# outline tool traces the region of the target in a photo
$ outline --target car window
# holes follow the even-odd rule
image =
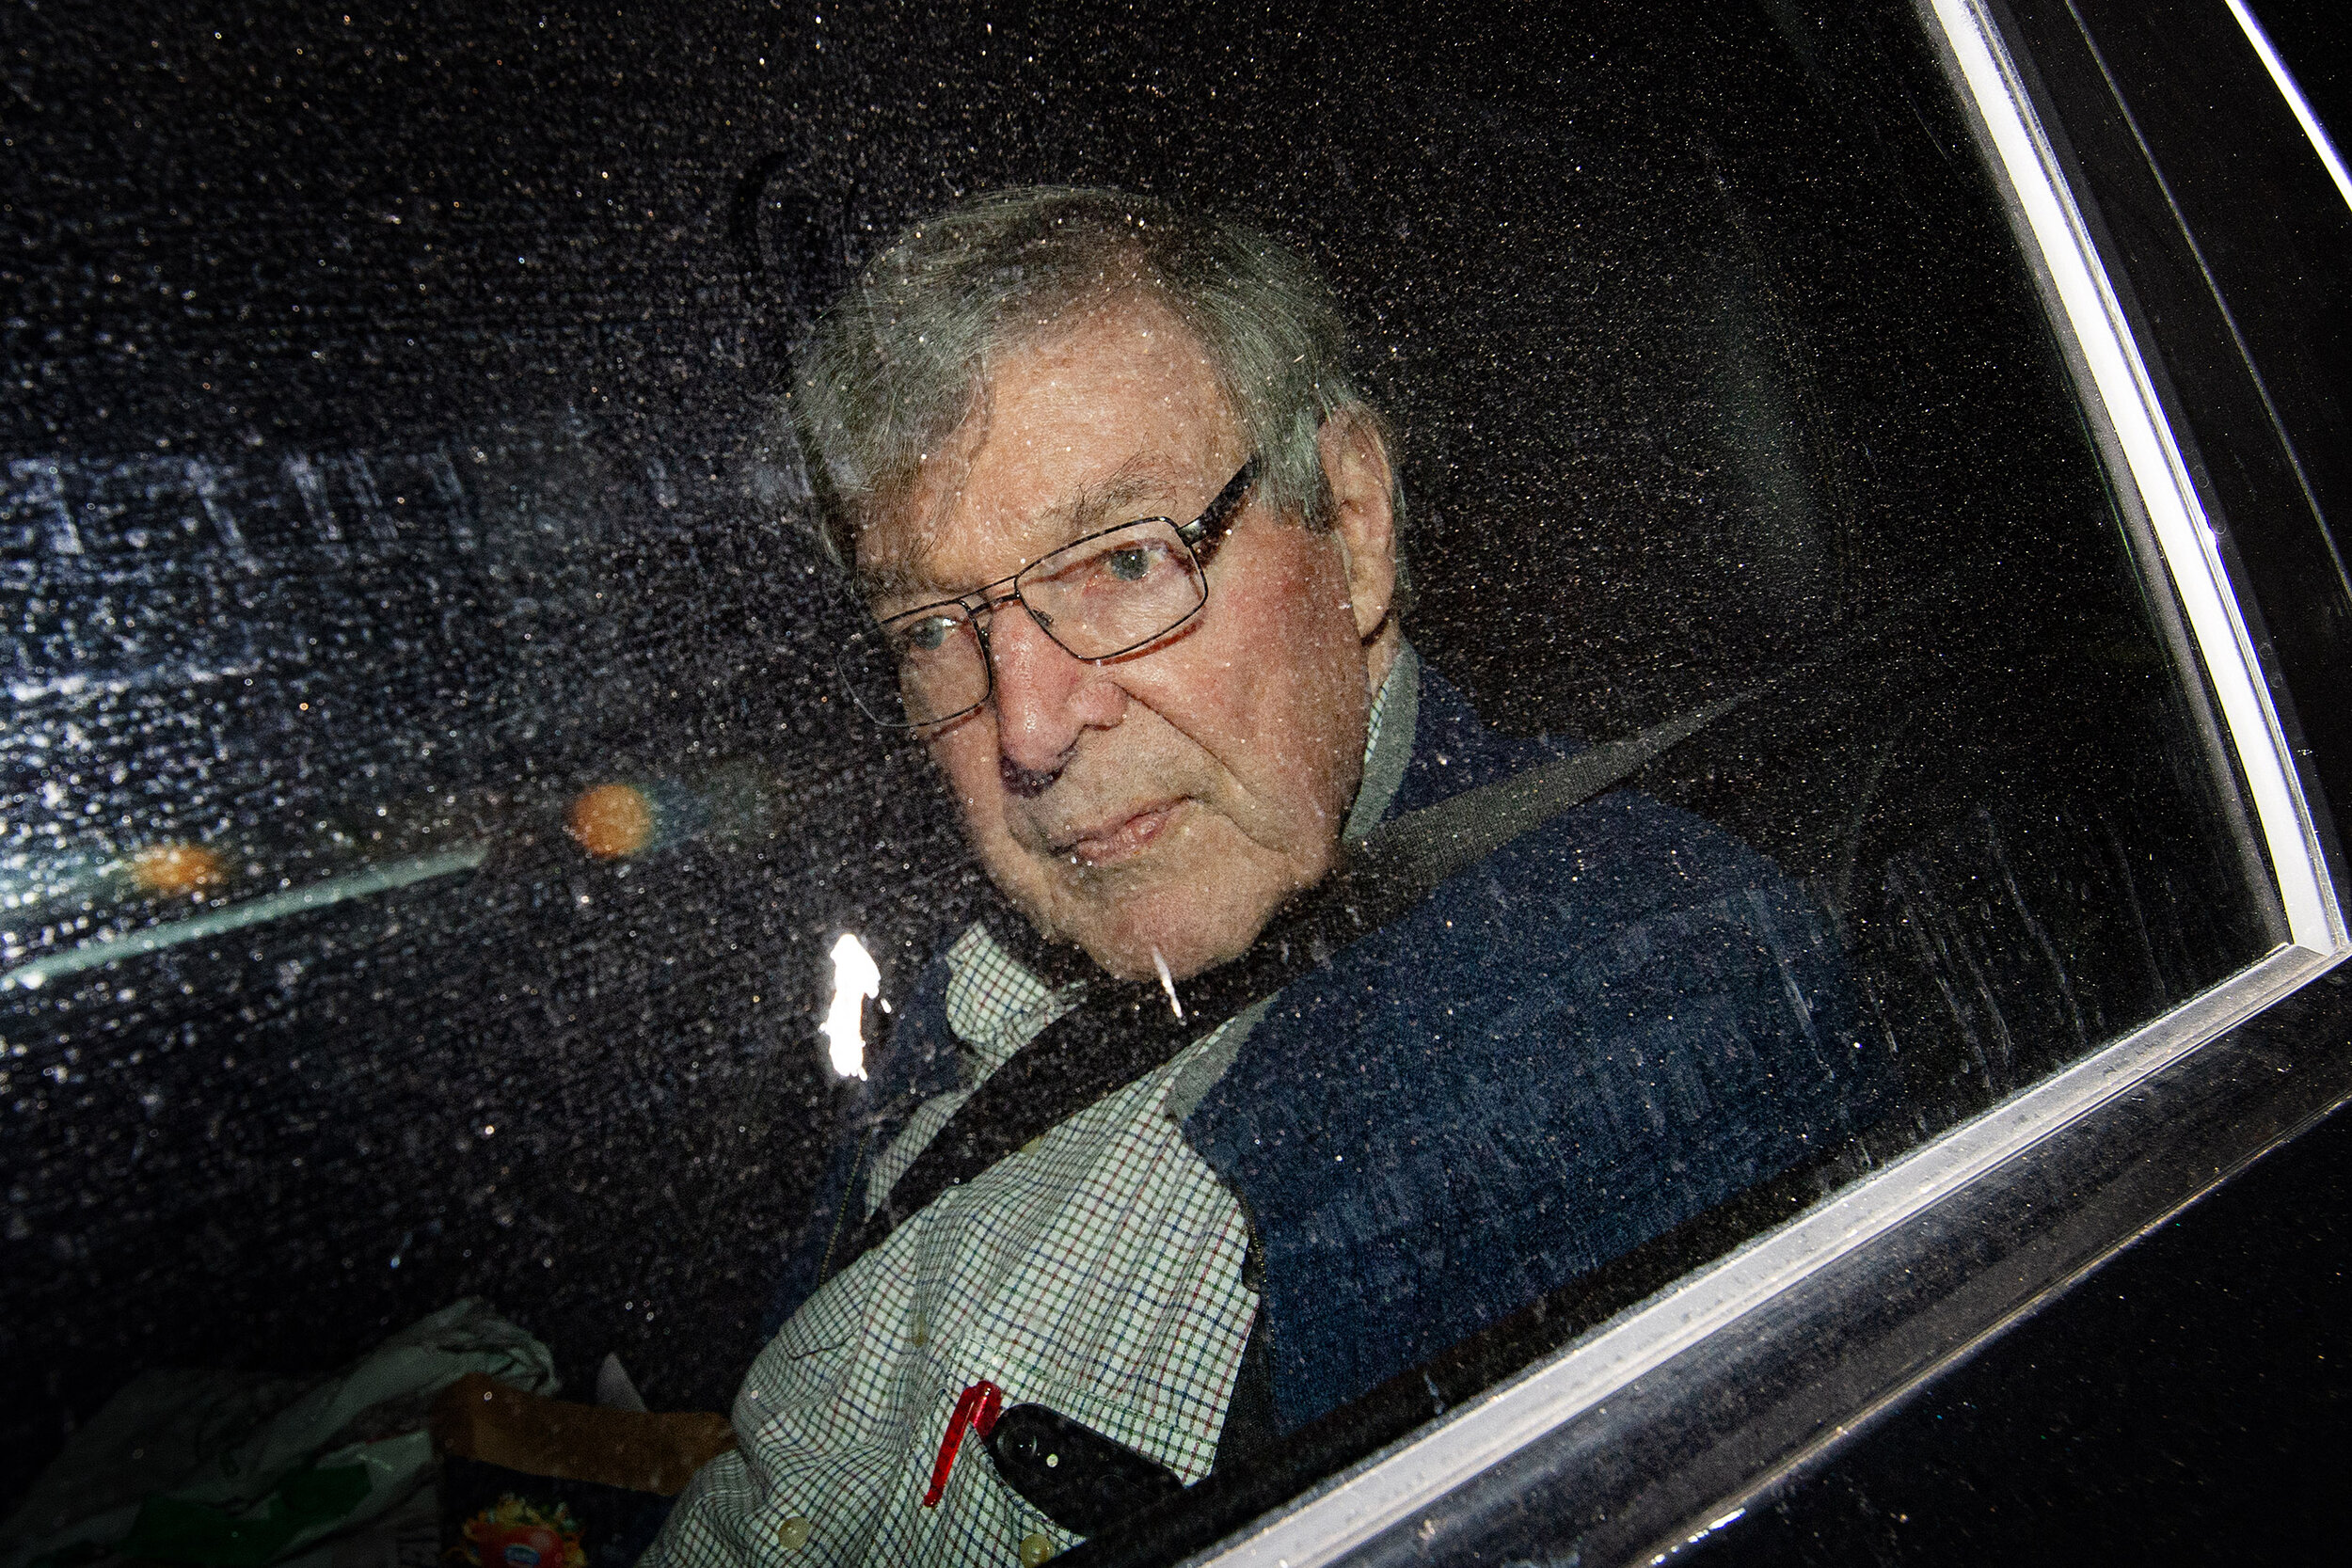
[[[1557,1257],[1535,1228],[1461,1264],[1499,1282],[1472,1309],[1405,1288],[1334,1341],[1362,1364],[1294,1411],[1295,1452],[1219,1483],[1232,1523],[1375,1449],[1468,1393],[2222,981],[2288,939],[2267,825],[2144,504],[2086,399],[1949,82],[1908,6],[1769,4],[1459,16],[1181,8],[1112,17],[867,7],[469,14],[40,9],[8,68],[14,230],[4,490],[9,698],[0,914],[8,1411],[0,1490],[15,1498],[136,1375],[166,1367],[315,1378],[453,1301],[478,1296],[545,1344],[572,1397],[614,1355],[655,1409],[725,1411],[776,1321],[790,1242],[823,1187],[841,1123],[942,950],[1002,906],[922,745],[866,724],[834,673],[864,610],[809,534],[821,488],[765,413],[819,310],[909,223],[975,191],[1035,182],[1118,186],[1259,225],[1329,277],[1394,440],[1423,708],[1456,697],[1509,771],[1703,713],[1698,731],[1627,776],[1642,814],[1590,871],[1713,882],[1665,915],[1601,902],[1571,955],[1554,869],[1493,886],[1512,968],[1379,967],[1359,1037],[1411,1039],[1396,1095],[1549,1105],[1528,1136],[1618,1139],[1588,1203],[1650,1212],[1609,1183],[1688,1130],[1714,1184]],[[1557,1052],[1691,1051],[1751,1026],[1695,990],[1712,959],[1645,970],[1652,945],[1708,952],[1784,932],[1771,1006],[1839,1087],[1811,1111],[1773,1067],[1596,1075],[1571,1116]],[[1448,1087],[1436,1013],[1476,993],[1482,1040],[1514,1040],[1484,1088]],[[1107,1528],[1096,1550],[1171,1555],[1199,1527]],[[1231,1074],[1197,1104],[1259,1127]]]

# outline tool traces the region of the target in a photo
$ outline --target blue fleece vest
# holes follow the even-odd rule
[[[1816,904],[1765,858],[1699,817],[1623,788],[1557,817],[1440,886],[1425,903],[1285,988],[1184,1124],[1185,1137],[1236,1196],[1252,1225],[1276,1416],[1294,1429],[1687,1219],[1836,1144],[1877,1117],[1896,1091],[1894,1068],[1861,1044],[1843,953]],[[915,1103],[956,1084],[955,1046],[944,1016],[946,964],[935,961],[920,977],[792,1260],[773,1323],[812,1291],[837,1206]],[[1553,741],[1513,741],[1486,729],[1459,693],[1423,666],[1413,753],[1387,816],[1408,812],[1576,750]]]

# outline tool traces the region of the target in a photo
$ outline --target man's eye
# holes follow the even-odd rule
[[[1155,541],[1143,540],[1116,544],[1090,556],[1072,570],[1067,578],[1074,584],[1111,588],[1146,581],[1166,569],[1170,555],[1168,546]]]
[[[893,635],[900,657],[914,657],[937,651],[944,646],[956,630],[956,619],[946,616],[925,616],[900,626]]]
[[[1102,568],[1118,580],[1130,582],[1142,580],[1151,573],[1158,552],[1149,546],[1131,546],[1106,552],[1100,562]]]

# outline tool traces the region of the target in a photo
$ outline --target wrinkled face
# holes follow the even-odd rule
[[[1371,691],[1395,644],[1384,626],[1394,570],[1388,546],[1387,467],[1377,444],[1326,435],[1326,469],[1358,489],[1377,467],[1378,506],[1341,502],[1339,526],[1321,535],[1277,515],[1254,491],[1209,566],[1206,607],[1170,637],[1140,653],[1092,664],[1067,654],[1014,602],[995,610],[987,629],[994,679],[992,702],[926,737],[960,804],[969,837],[995,881],[1049,939],[1076,943],[1113,974],[1152,977],[1155,953],[1179,978],[1242,954],[1283,901],[1326,876],[1359,778]],[[1192,519],[1253,453],[1198,343],[1164,307],[1128,295],[1074,313],[1028,344],[997,356],[979,407],[903,505],[860,537],[857,564],[873,610],[883,616],[996,581],[1076,537],[1143,516]]]

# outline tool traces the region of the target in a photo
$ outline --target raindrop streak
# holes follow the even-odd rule
[[[864,1043],[861,1032],[863,1002],[867,997],[879,998],[880,974],[878,967],[856,935],[844,933],[830,953],[834,968],[834,995],[820,1031],[828,1037],[830,1063],[838,1076],[865,1079]]]

